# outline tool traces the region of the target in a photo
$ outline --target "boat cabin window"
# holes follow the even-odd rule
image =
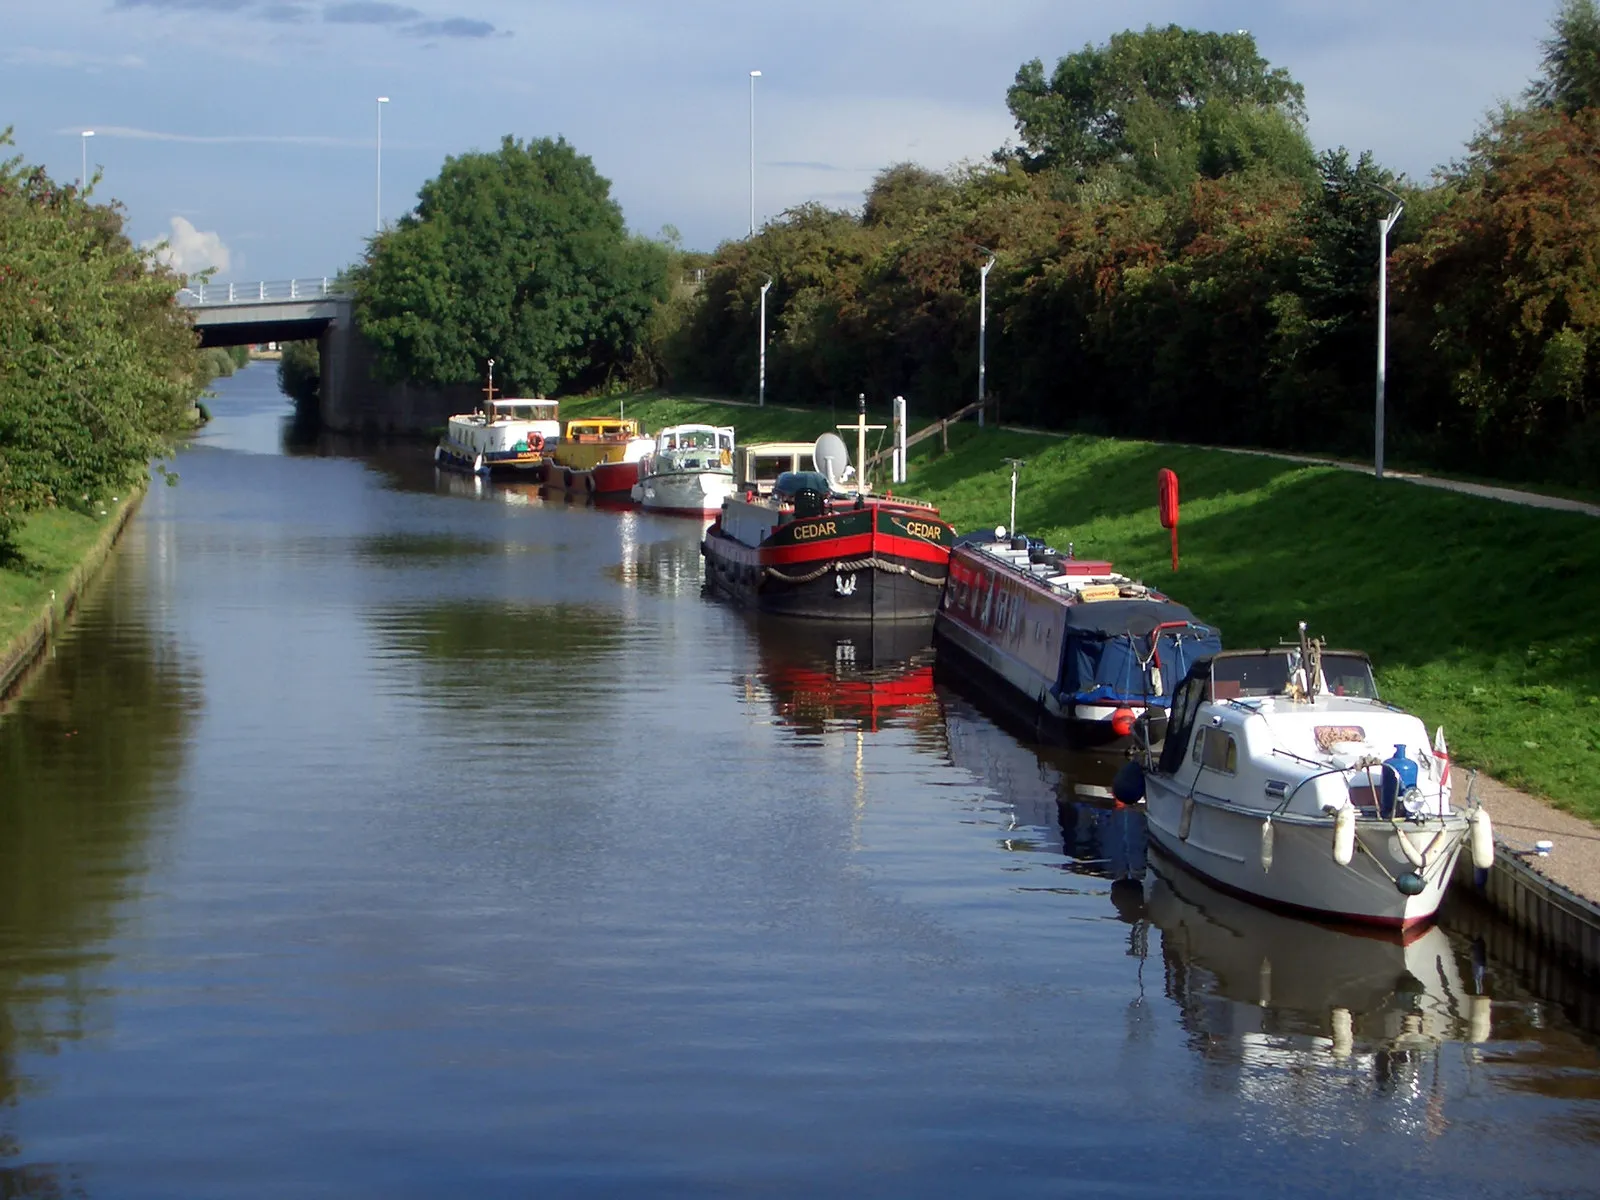
[[[1212,676],[1212,694],[1215,699],[1222,700],[1283,694],[1287,691],[1290,676],[1289,655],[1287,651],[1225,656],[1213,661]]]
[[[794,471],[797,465],[796,456],[788,454],[778,455],[761,455],[751,454],[747,460],[746,475],[747,482],[772,484],[783,474]]]
[[[1370,663],[1364,655],[1358,654],[1325,651],[1322,656],[1322,672],[1329,694],[1374,699],[1378,699],[1378,691],[1373,677]]]
[[[1223,773],[1235,774],[1237,766],[1237,749],[1234,737],[1226,731],[1212,726],[1201,727],[1194,740],[1193,758],[1203,766]]]

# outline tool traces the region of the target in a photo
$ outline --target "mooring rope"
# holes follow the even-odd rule
[[[888,573],[909,575],[915,581],[932,586],[939,586],[944,583],[944,579],[924,575],[912,568],[876,557],[869,557],[864,559],[848,561],[837,560],[823,565],[808,573],[797,575],[784,572],[769,566],[764,569],[767,577],[793,585],[803,584],[819,578],[831,571],[841,573],[873,569]]]

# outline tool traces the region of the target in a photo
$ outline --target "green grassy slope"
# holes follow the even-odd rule
[[[1222,629],[1226,646],[1269,645],[1292,635],[1300,619],[1332,644],[1370,652],[1386,697],[1446,729],[1455,758],[1600,822],[1600,522],[1591,517],[1512,505],[1339,470],[1212,450],[1078,436],[1063,438],[990,430],[966,423],[951,430],[951,452],[940,455],[936,437],[913,449],[908,493],[930,500],[961,530],[1007,521],[1010,457],[1026,458],[1017,495],[1017,527],[1085,557],[1108,557],[1122,570],[1164,590]],[[633,397],[626,409],[650,428],[687,419],[733,424],[741,441],[810,438],[854,414],[732,407],[713,403]],[[1181,487],[1180,572],[1171,572],[1168,536],[1156,518],[1156,472],[1164,466],[1178,472]],[[564,415],[617,411],[614,400],[565,402]]]
[[[98,518],[62,509],[51,509],[28,516],[17,539],[20,559],[0,564],[0,653],[7,649],[18,635],[37,619],[51,601],[52,592],[64,596],[70,574],[92,549],[115,514]]]

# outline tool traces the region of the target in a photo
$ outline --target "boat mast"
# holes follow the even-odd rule
[[[887,427],[883,425],[870,425],[866,423],[866,405],[864,393],[858,394],[857,421],[853,424],[840,424],[835,427],[842,431],[855,430],[857,434],[857,491],[864,494],[870,491],[865,473],[866,463],[866,433],[871,430],[882,430]]]
[[[490,357],[487,361],[488,375],[488,382],[484,390],[486,397],[484,412],[486,419],[492,419],[492,405],[495,394],[493,379],[494,359]]]

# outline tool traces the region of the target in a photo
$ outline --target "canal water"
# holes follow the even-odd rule
[[[1148,856],[1140,812],[1107,806],[1110,765],[1036,752],[990,722],[934,671],[917,639],[760,622],[700,594],[699,523],[546,501],[531,490],[436,477],[416,445],[361,455],[294,443],[270,364],[219,382],[214,421],[175,462],[179,486],[155,486],[53,659],[0,722],[0,1195],[158,1197],[631,1195],[1142,1196],[1594,1196],[1600,1174],[1600,1040],[1562,973],[1495,958],[1470,913],[1406,947],[1303,925],[1225,900]]]

